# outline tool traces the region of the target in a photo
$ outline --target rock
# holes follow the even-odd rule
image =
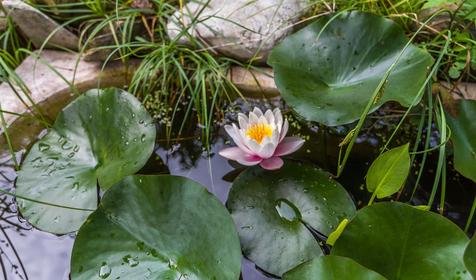
[[[307,0],[262,0],[258,1],[242,0],[202,0],[203,5],[192,1],[183,8],[183,13],[177,11],[170,19],[167,26],[167,32],[170,38],[182,44],[191,44],[188,36],[181,34],[184,26],[189,34],[208,49],[242,61],[265,62],[269,53],[275,44],[292,32],[293,26],[305,12]],[[203,7],[208,2],[207,7]]]
[[[228,78],[246,97],[257,98],[271,98],[280,96],[280,95],[274,80],[274,76],[272,68],[257,68],[249,69],[241,67],[235,66],[230,69],[228,74]]]
[[[476,83],[450,83],[442,81],[433,85],[433,93],[439,93],[442,97],[443,101],[446,111],[452,113],[450,114],[456,115],[458,108],[458,100],[465,99],[476,100]]]
[[[420,11],[418,15],[418,22],[424,22],[433,15],[437,12],[443,9],[453,12],[458,9],[459,5],[452,3],[444,3],[435,7],[427,8]],[[449,13],[442,13],[429,21],[427,25],[432,30],[436,32],[440,32],[449,28],[451,23],[452,18]],[[416,26],[417,28],[421,26]]]
[[[0,8],[0,33],[4,32],[6,30],[7,26],[7,18],[6,16],[1,9],[1,5]]]
[[[15,71],[16,75],[21,78],[24,83],[25,87],[16,86],[14,91],[7,83],[0,84],[0,101],[1,109],[10,113],[4,113],[7,128],[15,150],[26,148],[32,143],[44,126],[37,112],[41,112],[43,119],[51,123],[55,120],[57,113],[77,95],[72,91],[70,83],[76,88],[77,94],[93,88],[104,87],[122,87],[128,83],[139,64],[139,60],[130,60],[127,66],[118,61],[108,63],[102,71],[103,62],[87,62],[80,59],[78,54],[51,50],[44,50],[38,59],[37,52],[25,59]],[[4,132],[0,124],[0,155],[4,155],[8,151]],[[26,87],[30,91],[27,98],[27,90],[21,90]],[[56,73],[49,67],[54,67]]]
[[[34,46],[38,48],[42,46],[44,42],[48,39],[47,48],[65,48],[73,50],[77,50],[79,45],[79,38],[74,34],[63,27],[40,11],[29,5],[19,0],[3,0],[2,5],[15,23],[21,30],[32,42]],[[55,34],[49,37],[51,33]]]

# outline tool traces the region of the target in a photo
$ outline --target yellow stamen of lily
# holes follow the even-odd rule
[[[261,143],[265,137],[272,137],[273,131],[271,125],[263,123],[257,123],[259,124],[254,124],[249,127],[246,132],[246,135],[250,138],[254,140],[259,144],[261,144]]]

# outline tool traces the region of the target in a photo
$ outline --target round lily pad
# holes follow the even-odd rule
[[[473,276],[474,277],[476,277],[476,234],[469,243],[466,248],[464,256],[464,260],[466,267]]]
[[[21,167],[16,184],[16,194],[36,201],[18,198],[18,204],[22,215],[34,226],[45,231],[60,234],[76,231],[98,204],[99,190],[104,191],[123,178],[136,172],[144,165],[153,152],[156,134],[155,126],[151,117],[138,100],[127,92],[118,89],[90,90],[80,96],[60,112],[55,123],[46,136],[33,145]]]
[[[323,257],[317,258],[303,264],[302,264],[283,275],[283,280],[312,280],[316,279],[323,280],[341,280],[345,279],[360,280],[385,280],[386,278],[375,272],[366,268],[349,258],[337,256],[327,256]]]
[[[109,190],[104,196],[99,207],[88,219],[79,231],[73,250],[71,274],[72,280],[117,279],[197,279],[235,280],[239,278],[241,265],[241,253],[239,239],[232,220],[226,208],[200,184],[182,177],[166,175],[156,176],[129,176]]]
[[[464,232],[449,220],[435,213],[420,210],[406,204],[394,202],[384,202],[360,209],[333,246],[332,254],[351,258],[362,265],[379,273],[389,279],[429,280],[466,279],[471,279],[470,273],[465,273],[465,267],[463,261],[463,255],[468,239]]]
[[[359,119],[373,93],[391,65],[397,58],[408,42],[403,31],[391,20],[375,15],[355,11],[345,13],[336,17],[330,16],[323,17],[296,33],[288,37],[271,52],[268,62],[274,69],[275,81],[283,98],[295,111],[308,120],[322,123],[331,126],[349,123]],[[429,68],[433,62],[432,58],[427,52],[410,45],[405,51],[388,79],[383,94],[371,111],[375,110],[388,101],[396,101],[406,107],[410,106],[424,81]]]
[[[296,266],[323,254],[319,243],[313,234],[314,230],[327,236],[334,230],[342,219],[352,217],[355,211],[355,205],[346,190],[327,173],[310,164],[287,161],[282,169],[275,171],[267,171],[259,167],[250,168],[243,172],[234,182],[228,198],[227,205],[235,222],[239,234],[244,255],[266,272],[279,276]]]

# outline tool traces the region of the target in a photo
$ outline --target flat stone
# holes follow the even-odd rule
[[[223,55],[243,61],[250,61],[261,63],[265,62],[270,51],[278,42],[293,31],[293,26],[306,11],[307,0],[262,0],[258,1],[242,0],[201,0],[202,4],[190,1],[183,9],[183,13],[177,11],[170,19],[167,26],[167,32],[170,38],[182,44],[191,44],[188,37],[184,35],[180,36],[183,29],[212,52],[218,52]],[[204,5],[208,2],[208,4],[204,9]]]
[[[433,93],[440,93],[443,99],[443,101],[446,111],[452,114],[452,115],[456,115],[458,110],[458,101],[462,99],[476,100],[476,83],[448,83],[443,81],[433,85]]]
[[[2,4],[9,15],[20,29],[32,42],[35,47],[40,48],[48,38],[48,42],[45,47],[52,48],[66,48],[72,50],[78,50],[79,42],[79,38],[74,34],[56,22],[40,11],[29,5],[19,0],[3,0]],[[50,37],[53,32],[54,34]]]
[[[45,126],[41,121],[42,118],[49,123],[53,123],[59,111],[77,96],[77,94],[93,88],[122,87],[127,84],[141,61],[135,60],[129,60],[128,66],[119,61],[110,62],[102,70],[103,64],[99,62],[87,62],[79,58],[79,54],[50,50],[44,50],[38,59],[37,54],[27,57],[15,71],[16,75],[22,79],[25,87],[16,86],[13,90],[7,83],[0,84],[0,103],[11,140],[15,150],[26,148],[30,145]],[[8,150],[4,132],[0,127],[0,155],[4,155]],[[76,89],[76,93],[72,92],[72,86]],[[54,67],[54,71],[49,67]]]
[[[280,94],[274,80],[274,74],[272,68],[252,68],[248,69],[243,67],[233,66],[229,71],[228,75],[228,79],[247,97],[256,98],[272,98],[280,96]]]

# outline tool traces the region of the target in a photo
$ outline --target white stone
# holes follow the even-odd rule
[[[35,8],[19,0],[3,0],[2,4],[5,9],[14,22],[21,30],[32,42],[34,46],[38,48],[42,46],[44,42],[48,39],[46,47],[65,48],[73,50],[77,50],[79,45],[79,38],[74,34]]]
[[[217,51],[223,55],[245,61],[251,60],[261,62],[265,62],[270,51],[279,41],[292,32],[294,25],[305,12],[307,0],[209,0],[201,0],[200,3],[191,2],[184,7],[182,14],[179,10],[171,17],[167,26],[168,35],[172,40],[176,39],[180,44],[190,44],[189,38],[182,32],[184,25],[189,34],[211,51]],[[209,2],[205,9],[204,5]]]
[[[44,50],[39,57],[37,52],[25,59],[15,71],[16,75],[23,81],[23,87],[17,85],[12,89],[8,83],[0,83],[0,106],[3,111],[7,129],[16,150],[28,147],[44,127],[38,116],[38,111],[48,122],[53,123],[59,111],[77,96],[72,89],[72,86],[78,94],[93,88],[122,87],[128,84],[134,72],[138,67],[140,60],[130,60],[127,66],[120,61],[110,62],[103,68],[103,62],[89,62],[79,59],[79,54],[50,50]],[[0,124],[0,155],[4,155],[8,148],[2,127]]]

